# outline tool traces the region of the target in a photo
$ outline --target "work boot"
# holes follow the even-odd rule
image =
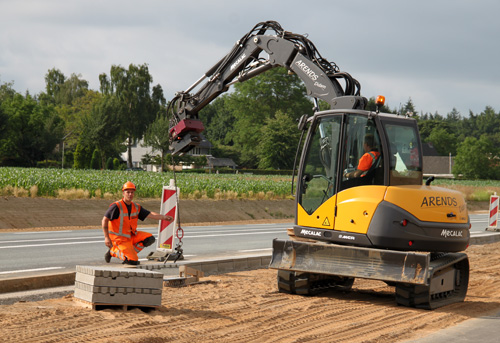
[[[104,258],[106,263],[110,263],[111,257],[112,257],[110,251],[111,250],[108,250],[105,255]]]
[[[155,237],[153,236],[151,236],[149,237],[145,239],[144,239],[142,243],[144,247],[147,247],[151,245],[155,242]]]
[[[140,263],[140,261],[129,260],[126,258],[122,263],[122,264],[135,265],[139,265]]]

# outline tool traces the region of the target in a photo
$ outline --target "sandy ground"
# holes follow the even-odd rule
[[[471,265],[471,271],[468,294],[464,302],[446,306],[433,311],[421,310],[397,306],[395,302],[394,289],[381,282],[357,279],[349,292],[329,292],[313,297],[298,296],[279,293],[276,286],[276,271],[266,269],[231,273],[202,278],[203,283],[179,288],[163,287],[162,306],[156,310],[144,311],[138,308],[127,310],[112,308],[97,311],[82,306],[70,295],[62,298],[0,306],[0,336],[4,342],[228,342],[399,342],[420,337],[468,319],[495,313],[500,310],[500,271],[499,256],[500,242],[491,244],[470,246],[467,250]]]
[[[468,294],[464,302],[446,306],[433,311],[419,310],[395,305],[394,289],[381,282],[357,279],[349,292],[329,292],[313,298],[279,293],[276,287],[276,272],[272,270],[245,271],[202,278],[206,283],[177,288],[164,287],[161,308],[144,313],[140,308],[125,310],[115,308],[96,310],[83,307],[72,296],[56,299],[0,306],[0,335],[4,342],[204,342],[395,342],[420,337],[471,318],[498,312],[500,308],[500,291],[498,285],[500,274],[499,257],[500,242],[492,244],[469,247],[468,252],[471,264],[471,274]]]

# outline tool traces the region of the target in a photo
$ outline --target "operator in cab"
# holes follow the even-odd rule
[[[356,170],[348,172],[343,175],[347,178],[356,178],[365,176],[366,174],[375,163],[379,157],[380,153],[375,147],[375,139],[373,134],[367,134],[364,139],[363,146],[364,152],[365,152],[359,160]]]

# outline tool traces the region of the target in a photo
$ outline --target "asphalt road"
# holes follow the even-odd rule
[[[0,279],[49,272],[67,272],[74,271],[76,265],[100,265],[104,263],[103,257],[107,249],[104,245],[102,230],[69,230],[67,231],[17,232],[0,234]],[[272,238],[287,238],[286,228],[292,227],[292,223],[285,224],[260,224],[238,225],[201,226],[184,227],[183,249],[185,259],[217,258],[253,254],[271,253]],[[487,214],[475,214],[470,216],[472,225],[471,236],[489,235],[494,233],[485,231],[488,219]],[[146,260],[149,253],[156,250],[154,245],[143,250],[139,255],[140,260]],[[157,236],[157,227],[140,228]],[[120,263],[119,259],[112,259],[112,263]]]
[[[28,232],[20,232],[4,233],[0,235],[0,278],[7,277],[22,276],[39,272],[65,272],[74,271],[76,265],[100,265],[104,263],[104,255],[107,250],[105,246],[102,231],[98,230],[91,230]],[[287,238],[286,229],[292,224],[255,224],[251,225],[239,225],[201,226],[184,227],[184,236],[182,240],[185,259],[199,259],[271,252],[272,239],[277,238]],[[155,244],[144,249],[139,255],[139,260],[146,260],[149,253],[156,250]],[[158,232],[157,227],[141,228],[140,230],[150,232],[156,236]],[[119,259],[112,259],[111,263],[120,263]]]

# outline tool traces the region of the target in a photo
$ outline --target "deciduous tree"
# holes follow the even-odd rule
[[[132,145],[143,137],[147,127],[153,122],[164,102],[163,92],[160,85],[158,85],[151,89],[152,77],[149,72],[147,64],[138,66],[130,64],[128,69],[116,65],[112,65],[109,78],[105,73],[99,76],[101,87],[101,92],[105,95],[110,95],[116,98],[117,107],[115,110],[119,115],[122,131],[127,141],[128,156],[127,161],[129,167],[132,167]]]
[[[159,115],[155,121],[149,126],[144,137],[144,145],[152,147],[154,151],[159,151],[161,156],[160,160],[162,172],[164,169],[165,162],[165,157],[169,150],[170,141],[169,128],[169,119],[164,115]]]
[[[499,149],[494,146],[491,141],[486,135],[482,135],[480,139],[477,139],[473,137],[467,137],[463,143],[458,146],[453,173],[456,176],[461,175],[465,178],[470,179],[497,179],[500,177],[497,166],[499,162],[498,157]]]
[[[271,118],[267,119],[266,124],[261,130],[261,139],[257,148],[259,160],[259,168],[268,169],[268,168],[279,169],[292,169],[298,142],[300,136],[300,132],[297,128],[296,122],[288,115],[279,111]]]

